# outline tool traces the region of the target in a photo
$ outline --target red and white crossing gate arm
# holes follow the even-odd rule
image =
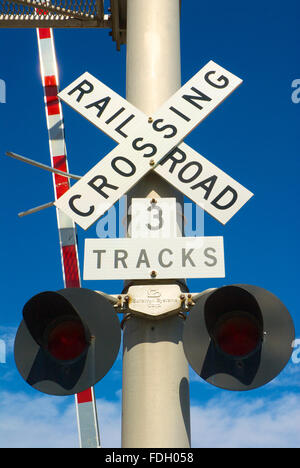
[[[60,170],[64,172],[68,172],[68,166],[65,141],[64,126],[61,104],[57,95],[59,84],[57,64],[54,43],[53,30],[49,28],[38,28],[37,33],[41,73],[44,90],[47,125],[48,129],[51,163],[52,167]],[[64,283],[66,288],[81,287],[77,243],[76,229],[74,221],[57,208],[57,217]],[[76,410],[80,443],[80,447],[85,448],[89,447],[94,448],[100,446],[99,434],[96,407],[93,387],[75,396]],[[70,187],[69,178],[57,174],[53,174],[53,181],[55,196],[56,200],[65,193]]]

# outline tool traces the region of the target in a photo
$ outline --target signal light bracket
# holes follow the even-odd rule
[[[108,296],[104,293],[100,291],[97,292],[107,298],[113,305],[117,313],[127,314],[127,319],[133,316],[142,316],[149,319],[161,319],[171,315],[178,315],[185,319],[188,311],[195,305],[195,301],[203,293],[183,293],[178,285],[170,284],[149,284],[149,286],[141,285],[130,286],[126,294]]]

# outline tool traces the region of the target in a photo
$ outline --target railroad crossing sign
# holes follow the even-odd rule
[[[56,201],[55,205],[69,216],[84,229],[88,228],[100,217],[123,195],[147,174],[150,170],[154,170],[218,220],[224,224],[252,197],[252,193],[182,142],[184,138],[242,83],[243,81],[211,60],[190,80],[168,100],[161,107],[153,116],[146,116],[125,100],[87,73],[82,76],[60,93],[59,97],[120,143],[70,189]]]

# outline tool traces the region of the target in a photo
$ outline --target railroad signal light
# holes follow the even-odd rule
[[[242,284],[238,284],[207,291],[196,301],[185,323],[183,338],[184,350],[189,363],[196,373],[209,383],[218,387],[230,390],[250,390],[261,386],[267,383],[277,376],[285,366],[290,358],[295,334],[292,318],[283,303],[272,293],[260,287]]]
[[[93,291],[82,288],[68,288],[55,292],[43,292],[31,298],[25,305],[23,309],[23,319],[18,330],[15,341],[15,359],[18,370],[27,383],[42,392],[55,395],[69,395],[81,392],[93,386],[104,377],[113,365],[119,351],[121,338],[120,324],[113,307],[104,297]]]

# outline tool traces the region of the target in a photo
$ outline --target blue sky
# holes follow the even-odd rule
[[[300,77],[300,65],[298,47],[300,35],[300,5],[295,1],[265,0],[263,5],[259,2],[182,2],[181,33],[182,85],[211,59],[244,80],[243,84],[185,139],[189,145],[254,193],[254,197],[224,226],[205,213],[204,220],[204,235],[224,236],[226,279],[188,280],[190,291],[197,292],[226,284],[246,283],[264,287],[277,295],[290,311],[295,323],[296,337],[300,338],[299,299],[299,172],[300,168],[299,147],[300,97],[292,86]],[[28,386],[16,372],[12,351],[14,336],[20,321],[23,305],[33,295],[45,290],[57,290],[63,287],[55,210],[51,209],[20,219],[16,213],[53,200],[52,177],[48,173],[7,158],[4,152],[9,150],[48,164],[50,160],[35,30],[0,30],[1,51],[0,78],[6,85],[6,103],[0,103],[1,227],[1,277],[2,307],[0,313],[0,338],[5,341],[7,350],[6,363],[0,363],[0,447],[78,446],[74,397],[61,398],[42,395]],[[300,363],[295,349],[294,358],[274,381],[257,390],[241,393],[223,391],[203,382],[191,370],[192,447],[249,447],[300,447]],[[125,98],[126,54],[125,45],[119,53],[106,30],[54,30],[61,90],[86,70]],[[115,146],[114,142],[70,108],[63,105],[70,172],[82,175]],[[122,359],[120,354],[113,367],[104,379],[95,386],[102,442],[107,448],[120,445],[120,408]],[[115,294],[122,290],[123,281],[83,282],[82,286]],[[97,238],[97,223],[86,232],[78,228],[80,262],[82,266],[84,238]]]

